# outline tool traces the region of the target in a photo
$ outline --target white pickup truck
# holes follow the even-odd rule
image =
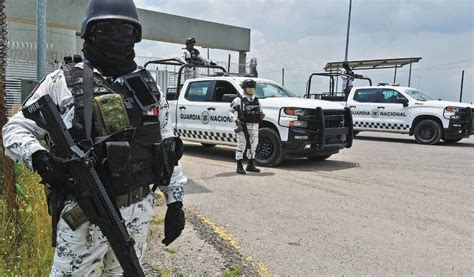
[[[236,126],[231,120],[229,114],[230,102],[236,97],[243,94],[240,84],[243,80],[251,78],[256,81],[257,85],[255,94],[258,98],[266,116],[260,125],[259,140],[256,156],[256,162],[263,166],[276,166],[285,158],[307,157],[311,159],[323,160],[336,153],[341,149],[351,147],[353,135],[352,124],[352,117],[349,109],[338,103],[327,101],[299,98],[283,87],[272,81],[258,78],[230,76],[224,72],[220,76],[216,76],[192,79],[185,81],[182,87],[178,81],[179,92],[167,89],[167,98],[170,108],[171,118],[177,132],[183,140],[198,142],[207,147],[218,145],[237,145],[234,130]],[[179,72],[185,67],[190,65],[183,65]]]
[[[413,135],[419,144],[437,144],[441,139],[449,143],[454,143],[473,134],[474,124],[474,106],[470,104],[455,102],[436,100],[425,93],[413,88],[384,84],[380,84],[376,86],[364,86],[352,88],[347,96],[337,96],[335,92],[320,94],[318,98],[322,99],[341,100],[346,99],[345,103],[351,110],[353,116],[354,132],[367,131],[403,133]],[[307,92],[307,96],[316,95]]]

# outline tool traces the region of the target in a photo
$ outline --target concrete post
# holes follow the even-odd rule
[[[411,81],[412,69],[412,64],[411,62],[409,68],[409,72],[408,87],[412,86],[411,85]]]
[[[246,52],[244,51],[239,51],[239,72],[237,73],[246,73]]]
[[[37,26],[37,80],[41,80],[46,74],[46,34],[46,0],[37,0],[37,20],[36,18]]]
[[[396,84],[397,74],[397,65],[395,65],[394,76],[393,84]]]

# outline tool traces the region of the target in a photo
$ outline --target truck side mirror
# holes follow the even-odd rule
[[[230,103],[238,96],[235,94],[224,94],[222,98],[222,102],[226,102]]]
[[[409,100],[408,99],[403,97],[404,98],[397,98],[397,103],[403,104],[403,107],[407,107],[409,103]]]

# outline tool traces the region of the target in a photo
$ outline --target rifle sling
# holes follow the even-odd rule
[[[84,113],[85,135],[86,139],[90,142],[92,141],[91,137],[92,123],[92,109],[93,87],[93,70],[89,63],[85,62],[84,64],[83,77],[83,89],[84,109]]]

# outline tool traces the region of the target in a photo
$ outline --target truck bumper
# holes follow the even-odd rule
[[[470,137],[470,135],[474,134],[474,111],[470,108],[466,108],[459,113],[459,119],[451,119],[448,128],[444,128],[444,139],[453,139],[466,138]]]
[[[334,115],[329,111],[325,111],[325,113],[319,109],[321,116],[320,118],[325,118],[325,120],[320,120],[318,126],[312,130],[301,128],[289,128],[288,142],[283,142],[283,151],[285,158],[305,157],[326,155],[338,153],[340,149],[352,147],[353,135],[353,129],[352,116],[349,109],[347,107],[342,114]],[[330,122],[335,117],[344,117],[344,123],[342,126],[336,127]]]

